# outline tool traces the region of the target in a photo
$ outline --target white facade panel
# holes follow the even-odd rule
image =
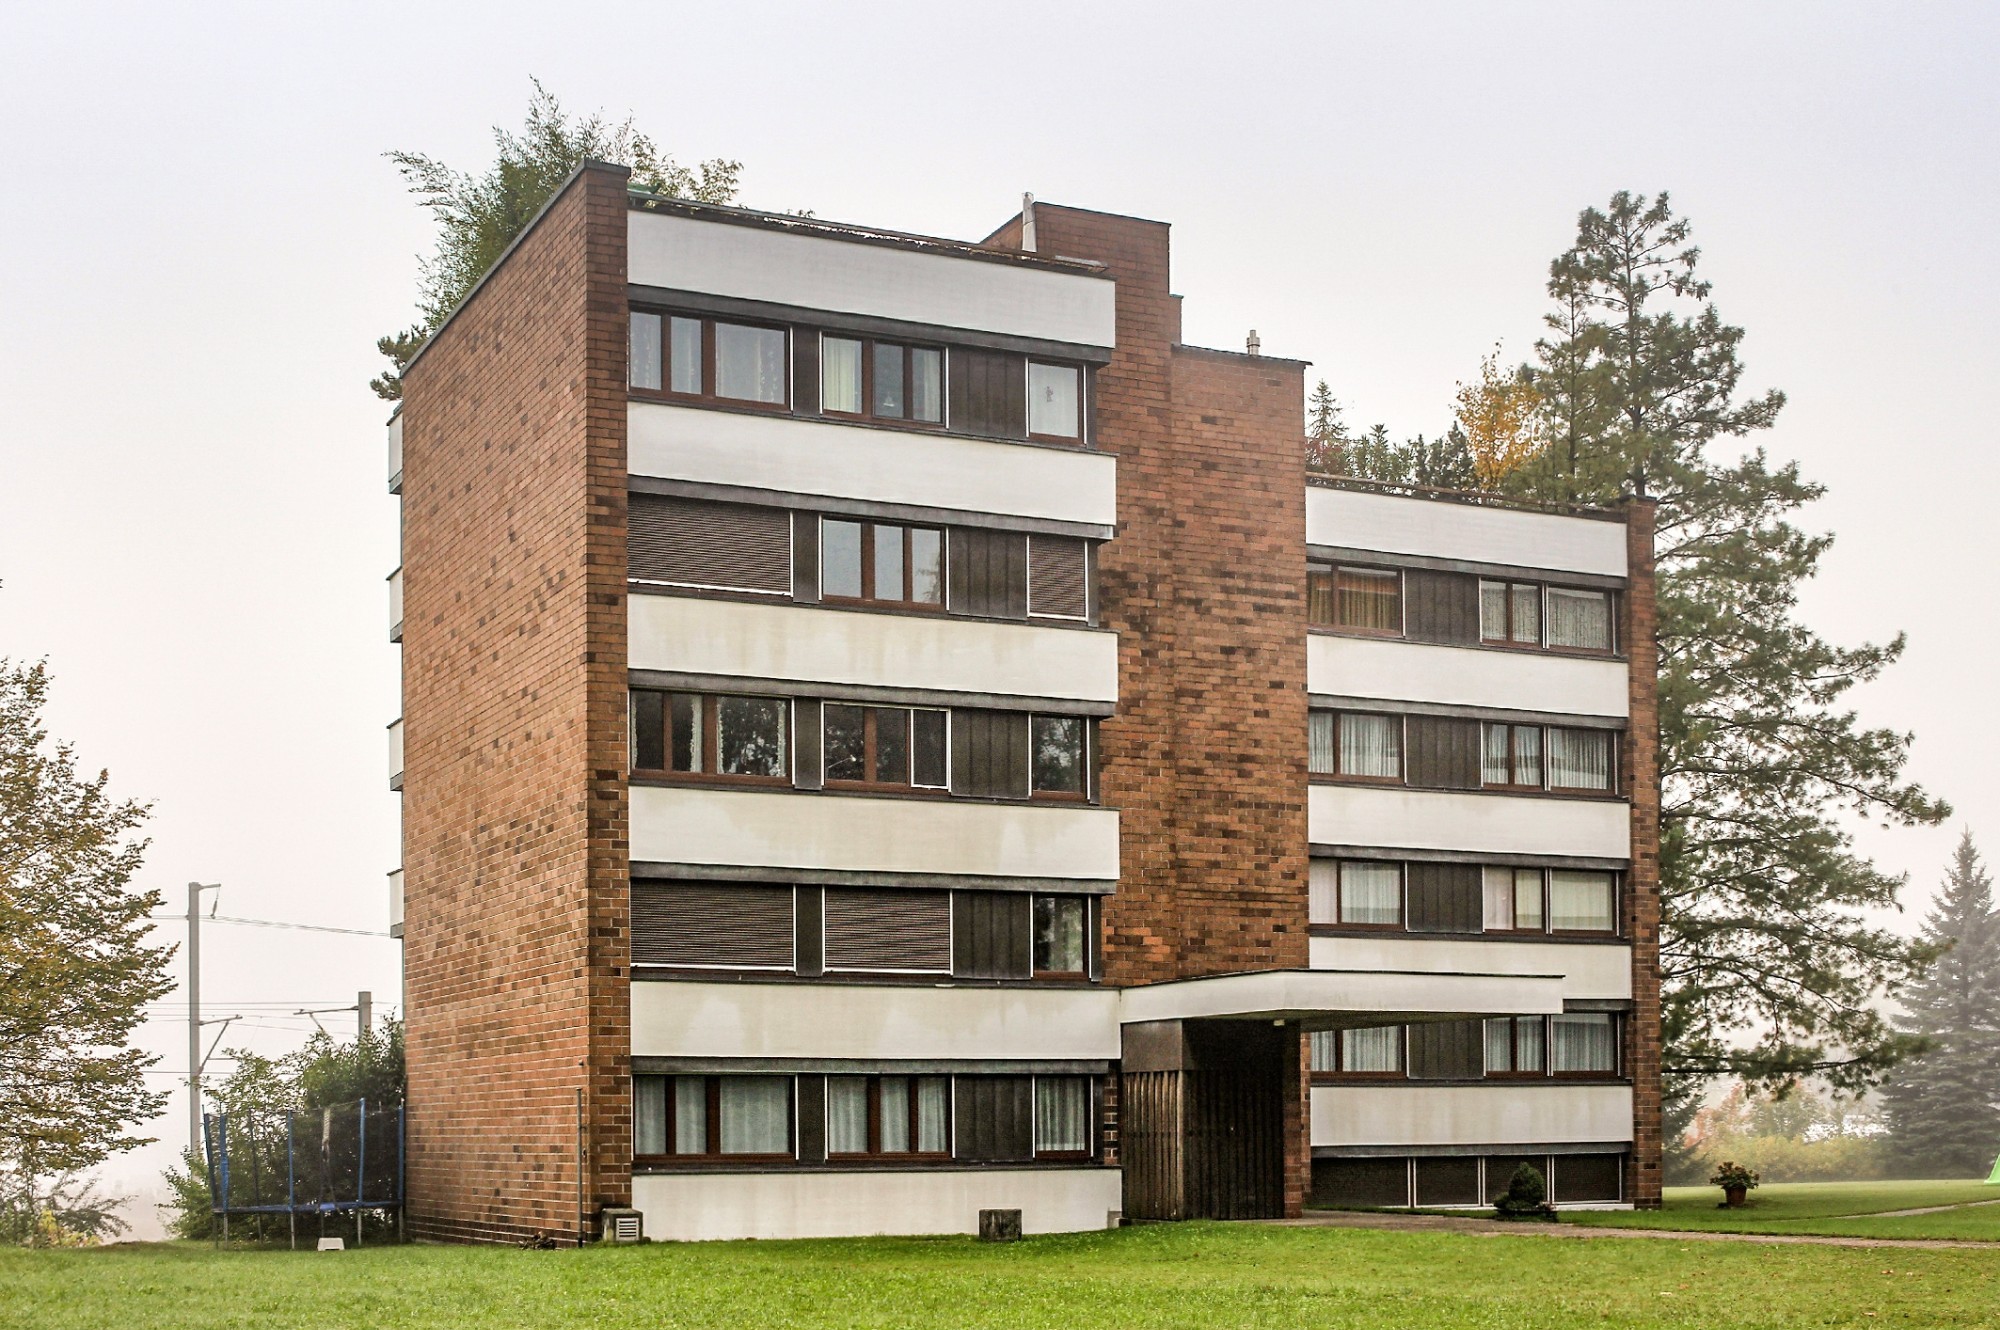
[[[1107,631],[990,622],[953,617],[882,614],[798,605],[641,594],[628,597],[628,655],[630,668],[743,678],[934,690],[1109,703],[1117,700],[1117,635]]]
[[[1108,1227],[1122,1205],[1122,1173],[1115,1168],[1009,1169],[840,1172],[718,1172],[670,1175],[640,1174],[632,1178],[633,1206],[644,1213],[644,1232],[651,1239],[681,1241],[976,1233],[980,1209],[1019,1209],[1024,1234],[1086,1231]]]
[[[628,213],[628,270],[631,283],[837,312],[1101,347],[1113,346],[1115,335],[1115,284],[1108,278],[1056,271],[1025,264],[930,252],[756,226],[634,211]]]
[[[1120,1021],[1127,1023],[1214,1018],[1251,1019],[1295,1019],[1320,1028],[1343,1024],[1389,1024],[1401,1019],[1513,1014],[1553,1014],[1564,1010],[1560,975],[1502,974],[1489,971],[1403,973],[1312,970],[1270,971],[1167,982],[1121,989]]]
[[[1309,544],[1492,564],[1627,577],[1625,527],[1621,522],[1312,486],[1307,491],[1307,540]]]
[[[1120,1055],[1118,991],[1105,988],[1029,988],[959,987],[943,980],[933,986],[676,981],[632,983],[632,1050],[634,1057],[910,1059],[1116,1060]]]
[[[1116,880],[1119,869],[1119,815],[1115,810],[1092,807],[1011,804],[635,785],[630,792],[630,851],[633,861],[870,872]]]
[[[1330,1146],[1601,1144],[1633,1140],[1633,1094],[1630,1086],[1545,1084],[1435,1085],[1412,1083],[1384,1085],[1315,1085],[1311,1091],[1311,1145]]]
[[[628,463],[630,474],[843,499],[1112,526],[1116,524],[1115,460],[1110,454],[921,432],[874,428],[788,416],[707,410],[663,403],[635,401],[628,404]]]
[[[1565,999],[1629,999],[1631,995],[1631,950],[1623,943],[1598,944],[1516,941],[1475,941],[1400,935],[1372,935],[1353,937],[1315,937],[1309,940],[1309,964],[1316,970],[1454,974],[1475,973],[1531,976],[1562,975],[1561,996]]]
[[[388,482],[393,493],[399,487],[403,468],[403,418],[399,411],[389,422],[387,428],[388,470]]]
[[[400,788],[404,772],[404,721],[399,718],[387,726],[387,763],[391,788]]]
[[[1629,808],[1625,801],[1512,796],[1350,785],[1312,785],[1308,794],[1309,838],[1313,844],[1618,859],[1630,858]]]
[[[1624,661],[1315,634],[1308,637],[1308,691],[1322,695],[1622,718],[1629,714],[1627,665]]]

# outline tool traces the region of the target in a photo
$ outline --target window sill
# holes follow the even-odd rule
[[[1626,939],[1615,932],[1538,932],[1523,930],[1458,932],[1399,929],[1388,929],[1378,926],[1318,923],[1309,926],[1309,935],[1317,937],[1359,937],[1378,938],[1387,935],[1423,940],[1500,943],[1534,943],[1553,942],[1568,945],[1625,945]]]

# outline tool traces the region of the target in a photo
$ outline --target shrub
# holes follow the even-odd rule
[[[1546,1182],[1542,1174],[1530,1164],[1524,1162],[1518,1165],[1509,1182],[1506,1190],[1495,1202],[1496,1217],[1505,1220],[1523,1220],[1538,1219],[1553,1222],[1557,1212],[1548,1201]]]

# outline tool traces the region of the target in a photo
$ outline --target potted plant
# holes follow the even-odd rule
[[[1516,1167],[1505,1191],[1495,1201],[1496,1216],[1503,1220],[1539,1220],[1556,1223],[1557,1211],[1548,1201],[1546,1182],[1542,1174],[1525,1161]]]
[[[1725,1161],[1718,1165],[1709,1182],[1723,1189],[1725,1199],[1718,1208],[1742,1208],[1746,1203],[1747,1191],[1759,1185],[1759,1173],[1732,1161]]]

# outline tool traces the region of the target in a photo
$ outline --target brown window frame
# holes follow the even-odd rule
[[[671,1073],[661,1076],[666,1081],[664,1098],[666,1154],[640,1155],[634,1146],[633,1164],[655,1167],[692,1163],[726,1163],[750,1165],[797,1161],[799,1140],[798,1125],[799,1099],[796,1075],[767,1075],[758,1077],[788,1082],[787,1136],[788,1146],[786,1152],[724,1153],[721,1149],[720,1075],[702,1075],[705,1111],[705,1148],[699,1152],[676,1152],[675,1145],[677,1099],[682,1079],[695,1079]],[[733,1079],[748,1079],[759,1074],[744,1074]]]
[[[1332,717],[1332,756],[1334,769],[1330,772],[1312,772],[1310,779],[1346,783],[1401,787],[1407,784],[1409,738],[1407,717],[1401,713],[1343,709],[1315,708],[1308,716],[1315,713]],[[1382,718],[1395,722],[1398,730],[1397,774],[1390,776],[1353,774],[1342,770],[1341,720],[1348,716]]]
[[[794,779],[796,710],[793,698],[754,694],[700,692],[688,689],[632,688],[628,690],[628,725],[636,729],[628,746],[629,776],[648,780],[698,784],[719,782],[767,787],[789,787]],[[698,699],[702,709],[702,770],[692,772],[637,767],[637,709],[631,699],[641,693],[690,696]],[[719,770],[718,704],[721,700],[734,698],[781,703],[784,716],[784,772],[778,775],[726,773]],[[671,763],[673,747],[673,709],[667,704],[663,709],[663,752]]]
[[[1352,635],[1401,640],[1407,635],[1406,582],[1403,569],[1355,564],[1329,564],[1311,567],[1308,572],[1308,627]],[[1392,630],[1345,624],[1339,621],[1340,601],[1340,578],[1343,572],[1375,577],[1390,576],[1395,579],[1396,625]],[[1314,606],[1323,588],[1329,602],[1330,618],[1323,620],[1315,616]]]
[[[631,375],[628,368],[627,394],[645,399],[779,413],[791,412],[794,388],[791,364],[795,330],[788,325],[761,320],[724,318],[661,307],[634,305],[630,312],[657,315],[662,320],[660,342],[660,388],[642,388],[630,383]],[[715,388],[717,368],[715,328],[718,323],[777,332],[785,338],[783,401],[769,402],[718,395]],[[701,390],[694,394],[673,391],[673,373],[671,320],[675,318],[695,320],[701,324]]]
[[[1091,447],[1087,430],[1090,412],[1088,403],[1091,386],[1089,369],[1084,363],[1031,356],[1024,357],[1023,376],[1023,404],[1025,409],[1022,427],[1027,440],[1073,447]],[[1043,434],[1034,431],[1033,372],[1036,365],[1074,371],[1077,376],[1077,412],[1075,433],[1070,435]]]
[[[819,330],[819,399],[816,407],[822,417],[834,420],[860,420],[893,424],[926,431],[943,431],[946,427],[949,347],[945,345],[874,338],[863,334],[830,328]],[[825,377],[825,344],[828,339],[856,342],[861,348],[860,412],[837,411],[826,406]],[[900,415],[878,414],[875,409],[876,351],[878,347],[894,347],[902,352],[905,411]],[[910,413],[917,350],[937,353],[939,368],[936,421],[919,419]]]
[[[866,1085],[868,1149],[858,1152],[833,1150],[830,1144],[831,1094],[826,1097],[828,1162],[861,1161],[935,1163],[947,1162],[952,1158],[953,1108],[952,1076],[891,1073],[859,1073]],[[886,1075],[911,1083],[907,1099],[907,1139],[914,1144],[918,1139],[919,1096],[916,1092],[916,1082],[924,1080],[942,1081],[945,1086],[945,1148],[941,1151],[885,1151],[881,1145],[882,1108],[880,1084]],[[828,1083],[839,1077],[855,1073],[829,1073]]]
[[[1338,1083],[1382,1083],[1408,1080],[1409,1052],[1408,1023],[1400,1023],[1389,1027],[1399,1030],[1397,1068],[1391,1071],[1350,1071],[1345,1068],[1346,1059],[1343,1035],[1348,1032],[1346,1028],[1332,1030],[1335,1065],[1333,1069],[1312,1069],[1309,1073],[1312,1082],[1317,1084]]]
[[[1544,788],[1548,793],[1595,798],[1616,798],[1622,796],[1622,747],[1619,732],[1582,726],[1546,726],[1542,727],[1542,756]],[[1579,786],[1560,786],[1553,783],[1550,758],[1550,732],[1555,730],[1604,735],[1607,746],[1607,785],[1602,788]]]
[[[1405,861],[1382,859],[1343,859],[1335,859],[1334,926],[1343,930],[1361,930],[1380,933],[1403,933],[1408,931],[1408,865]],[[1373,924],[1347,921],[1343,918],[1345,901],[1345,871],[1349,865],[1362,865],[1391,864],[1396,868],[1398,877],[1398,918],[1393,924]]]
[[[1089,896],[1072,893],[1037,892],[1030,895],[1029,908],[1029,971],[1031,980],[1069,981],[1090,978],[1092,949],[1090,936],[1091,912]],[[1044,899],[1059,902],[1074,902],[1082,916],[1082,928],[1080,964],[1076,970],[1053,970],[1040,968],[1036,963],[1039,938],[1035,914],[1038,904]]]
[[[1619,653],[1619,617],[1620,603],[1619,592],[1614,589],[1601,587],[1583,587],[1543,582],[1541,588],[1542,650],[1553,654],[1594,658],[1614,657]],[[1558,646],[1549,642],[1549,595],[1551,591],[1603,595],[1606,601],[1608,645],[1602,648],[1588,647]]]
[[[1624,885],[1623,874],[1614,870],[1584,869],[1542,869],[1544,889],[1543,904],[1544,931],[1548,936],[1568,938],[1595,939],[1616,939],[1624,937],[1622,912]],[[1612,924],[1611,929],[1559,929],[1554,926],[1552,907],[1552,875],[1557,871],[1601,872],[1610,879],[1610,913]]]
[[[1603,1015],[1608,1019],[1612,1057],[1610,1069],[1575,1071],[1557,1071],[1554,1066],[1555,1061],[1554,1016],[1544,1017],[1546,1045],[1545,1061],[1548,1079],[1568,1081],[1598,1081],[1622,1079],[1624,1051],[1623,1043],[1624,1025],[1621,1012],[1564,1012],[1564,1016]]]
[[[1487,721],[1482,723],[1480,740],[1481,790],[1548,793],[1546,726]],[[1507,767],[1509,779],[1505,782],[1491,782],[1486,779],[1485,767],[1487,758],[1486,741],[1488,731],[1496,726],[1505,730],[1507,737]],[[1534,730],[1538,735],[1540,780],[1532,785],[1517,780],[1520,764],[1516,746],[1517,732],[1521,730]]]
[[[1509,1054],[1510,1070],[1495,1071],[1488,1067],[1482,1073],[1484,1079],[1510,1081],[1533,1081],[1550,1079],[1550,1024],[1545,1016],[1508,1016],[1504,1017],[1488,1017],[1482,1022],[1481,1037],[1482,1058],[1486,1047],[1485,1021],[1506,1020],[1509,1024]],[[1537,1022],[1542,1032],[1542,1069],[1538,1071],[1519,1071],[1519,1045],[1518,1031],[1523,1021]]]
[[[821,704],[821,754],[823,787],[832,790],[877,791],[945,797],[950,795],[951,728],[949,708],[867,703],[828,699]],[[910,779],[901,782],[883,781],[871,776],[863,781],[837,778],[824,774],[832,765],[827,742],[828,713],[838,706],[863,712],[863,764],[866,772],[877,772],[879,713],[883,711],[905,712],[907,730],[906,753]],[[916,784],[915,779],[915,716],[917,712],[937,713],[945,719],[944,778],[941,784]]]
[[[926,613],[947,614],[949,597],[949,539],[946,527],[922,523],[891,522],[838,514],[821,514],[819,518],[819,587],[821,603],[833,605],[884,607]],[[876,594],[875,544],[877,530],[884,527],[895,527],[902,533],[903,597],[914,593],[913,533],[919,530],[934,532],[938,536],[939,559],[938,600],[930,601],[884,597]],[[861,527],[861,575],[862,593],[859,597],[829,594],[826,590],[827,566],[825,528],[827,522],[841,522]]]
[[[1035,1161],[1068,1162],[1088,1162],[1095,1159],[1102,1130],[1100,1088],[1096,1077],[1080,1074],[1056,1073],[1038,1074],[1031,1076],[1029,1145],[1031,1159]],[[1086,1147],[1080,1150],[1041,1149],[1036,1139],[1040,1129],[1039,1086],[1042,1080],[1080,1081],[1084,1083]]]
[[[1486,647],[1595,658],[1615,657],[1619,651],[1619,627],[1620,593],[1612,588],[1575,586],[1557,582],[1479,576],[1479,645]],[[1608,645],[1603,648],[1556,646],[1549,643],[1548,620],[1548,593],[1552,590],[1604,595],[1607,603]],[[1516,588],[1534,588],[1537,608],[1537,638],[1534,642],[1514,640],[1514,592]],[[1484,588],[1487,584],[1507,587],[1505,620],[1502,637],[1489,636],[1485,619]]]
[[[1481,933],[1524,938],[1544,936],[1548,935],[1548,868],[1528,865],[1481,864]],[[1539,927],[1525,928],[1517,925],[1504,928],[1493,928],[1485,925],[1485,873],[1493,869],[1501,869],[1513,875],[1515,900],[1513,915],[1518,920],[1520,912],[1518,904],[1519,876],[1524,870],[1537,875],[1539,897],[1541,905],[1540,916],[1542,922]]]
[[[1091,718],[1060,713],[1030,712],[1029,719],[1028,783],[1030,801],[1086,804],[1090,802],[1093,783],[1091,768],[1095,746]],[[1071,720],[1077,722],[1079,739],[1077,766],[1080,788],[1075,790],[1044,789],[1036,781],[1036,727],[1041,720]]]

